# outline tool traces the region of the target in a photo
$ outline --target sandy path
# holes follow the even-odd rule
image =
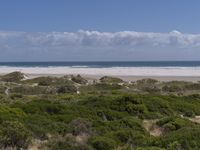
[[[160,127],[155,124],[157,120],[157,119],[153,120],[143,120],[143,125],[146,130],[150,133],[150,135],[157,137],[161,136],[163,133],[163,128]]]

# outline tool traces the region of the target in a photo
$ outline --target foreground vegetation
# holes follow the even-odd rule
[[[54,77],[40,77],[32,79],[26,79],[24,74],[19,72],[16,72],[0,77],[0,148],[4,149],[8,148],[19,149],[74,150],[169,150],[196,150],[200,149],[200,120],[198,116],[200,116],[200,83],[183,82],[179,81],[165,82],[161,82],[151,79],[145,79],[129,83],[125,82],[120,79],[111,77],[104,77],[97,81],[87,80],[79,76],[66,76],[58,78]]]

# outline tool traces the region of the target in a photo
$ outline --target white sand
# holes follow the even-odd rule
[[[20,71],[24,73],[31,74],[73,74],[92,75],[105,75],[124,76],[196,76],[196,77],[200,76],[200,67],[123,67],[103,68],[81,68],[61,67],[0,67],[0,74],[10,73],[11,72],[16,71]]]
[[[60,76],[70,74],[80,74],[84,76],[92,77],[97,78],[107,75],[112,76],[117,76],[122,78],[125,80],[133,80],[145,78],[153,78],[166,81],[171,80],[179,80],[194,81],[198,81],[200,78],[200,67],[123,67],[103,68],[82,68],[62,67],[6,67],[2,67],[4,66],[0,67],[0,74],[4,74],[9,73],[15,71],[20,71],[26,74],[32,75],[34,76],[49,75]]]

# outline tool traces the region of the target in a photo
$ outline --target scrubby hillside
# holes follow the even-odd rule
[[[87,84],[87,80],[77,75],[78,80],[72,80],[66,76],[61,78],[49,77],[40,77],[35,79],[0,82],[0,148],[28,149],[73,150],[163,150],[167,149],[174,150],[181,150],[200,149],[200,125],[198,120],[200,115],[200,95],[198,95],[200,89],[199,83],[183,82],[161,82],[150,79],[141,80],[131,83],[127,83],[121,80],[115,79],[107,77],[91,84]],[[80,80],[85,82],[79,82]]]
[[[1,76],[0,77],[1,82],[2,81],[9,82],[18,82],[25,78],[26,77],[25,74],[24,74],[20,72],[14,72]]]

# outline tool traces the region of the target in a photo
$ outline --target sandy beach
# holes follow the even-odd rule
[[[112,76],[119,77],[125,81],[133,81],[141,79],[148,78],[156,79],[162,81],[169,81],[173,80],[184,81],[191,81],[196,82],[200,80],[200,67],[124,67],[102,68],[84,68],[62,67],[8,67],[4,66],[6,67],[0,67],[0,75],[6,74],[11,72],[18,71],[22,72],[28,75],[29,78],[32,78],[40,76],[55,76],[59,77],[64,75],[75,74],[73,75],[79,74],[86,78],[93,79],[98,79],[102,77],[103,76]]]

